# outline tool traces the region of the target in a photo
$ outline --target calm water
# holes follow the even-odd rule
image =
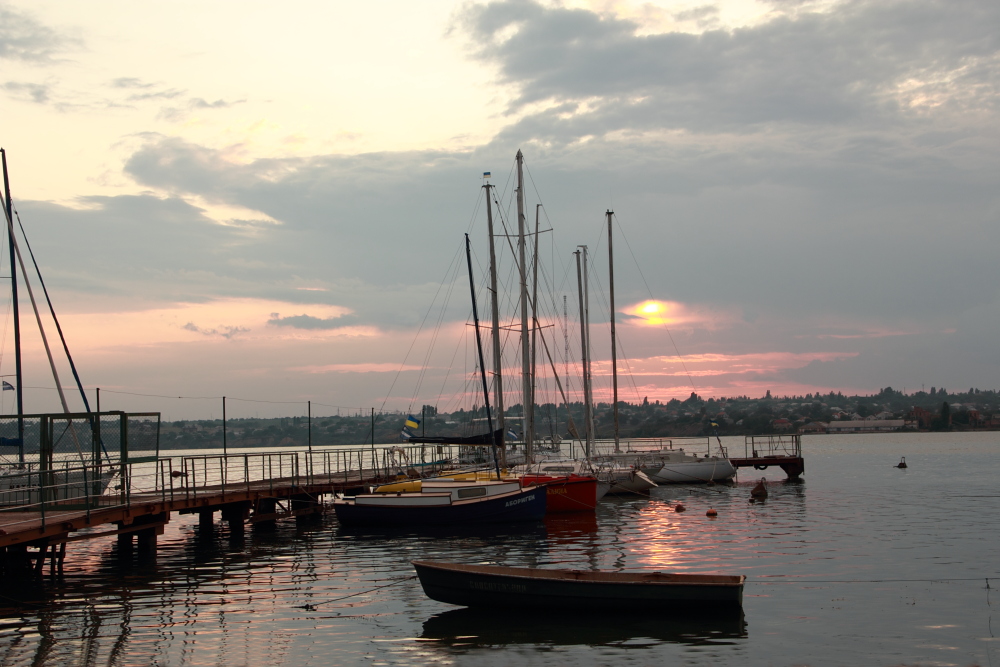
[[[781,470],[768,470],[770,498],[763,504],[748,505],[749,489],[761,473],[745,470],[737,487],[660,487],[649,499],[603,500],[595,517],[454,534],[368,535],[340,531],[332,512],[316,525],[297,529],[293,521],[268,534],[248,531],[245,543],[232,546],[222,529],[209,539],[198,537],[197,518],[175,515],[161,539],[156,565],[120,567],[113,538],[70,544],[64,578],[4,587],[0,603],[0,665],[568,665],[1000,665],[1000,647],[992,623],[993,610],[1000,607],[1000,539],[997,534],[1000,499],[1000,434],[809,436],[804,443],[807,472],[802,483],[784,483]],[[743,617],[682,620],[630,615],[614,608],[592,616],[514,613],[486,617],[426,599],[407,562],[418,557],[548,567],[741,573],[748,576]],[[891,467],[905,454],[909,470]],[[689,508],[685,514],[671,510],[678,500]],[[717,520],[704,516],[709,506],[719,511]]]

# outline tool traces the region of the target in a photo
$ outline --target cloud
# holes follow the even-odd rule
[[[247,333],[251,330],[245,327],[221,325],[215,328],[208,329],[197,326],[192,322],[188,322],[180,328],[207,336],[219,336],[226,339],[231,339],[240,334]]]
[[[567,142],[617,131],[660,131],[671,128],[695,131],[759,132],[778,124],[842,127],[862,123],[882,129],[900,120],[919,122],[927,112],[956,114],[995,110],[1000,96],[1000,61],[996,28],[1000,25],[1000,8],[994,3],[966,0],[962,2],[838,2],[827,10],[776,11],[769,20],[740,29],[643,34],[638,21],[557,5],[549,6],[523,0],[467,5],[457,17],[477,58],[497,68],[502,80],[517,91],[507,111],[527,114],[507,135],[531,133],[546,141]],[[710,7],[686,11],[683,18],[710,16]]]
[[[208,102],[201,98],[192,98],[189,103],[189,107],[197,109],[209,109],[228,108],[238,104],[244,103],[247,100],[228,101],[221,99],[216,100],[213,102]]]
[[[119,77],[111,81],[110,85],[115,88],[134,89],[147,89],[152,87],[156,84],[145,82],[138,78],[134,77]]]
[[[294,367],[289,370],[311,374],[334,373],[390,373],[420,371],[423,367],[411,365],[390,363],[342,363],[313,366]]]
[[[76,43],[76,41],[40,23],[30,16],[5,7],[0,7],[0,59],[12,60],[40,64],[50,63],[54,54]]]
[[[47,84],[28,83],[20,82],[7,82],[2,85],[4,90],[12,94],[14,98],[39,104],[43,104],[49,102],[51,91],[51,86]]]
[[[279,313],[272,313],[271,317],[268,321],[269,325],[286,327],[290,327],[298,329],[318,329],[323,330],[336,329],[356,324],[358,320],[354,315],[346,314],[324,318],[319,318],[304,314],[291,316],[281,317]]]
[[[579,242],[592,244],[592,331],[599,358],[609,356],[602,299],[606,298],[605,209],[615,208],[616,303],[630,314],[620,320],[619,338],[632,359],[656,360],[676,348],[692,366],[635,365],[643,383],[689,392],[689,373],[705,393],[791,388],[848,388],[956,384],[1000,370],[989,333],[996,330],[1000,204],[994,176],[1000,170],[997,108],[1000,8],[989,2],[781,3],[751,26],[720,30],[708,5],[675,17],[686,31],[652,33],[637,20],[600,12],[523,1],[462,5],[455,24],[473,46],[473,57],[496,73],[510,103],[491,140],[468,149],[252,157],[245,145],[206,146],[184,136],[145,135],[123,168],[146,195],[83,198],[73,207],[26,201],[21,206],[52,286],[91,298],[156,304],[199,303],[205,310],[171,314],[170,343],[225,347],[282,340],[278,356],[330,341],[367,348],[364,364],[390,364],[418,327],[441,322],[454,355],[469,313],[462,233],[472,234],[474,279],[482,286],[486,260],[481,172],[493,170],[500,205],[493,214],[509,224],[512,208],[508,178],[514,151],[523,146],[527,161],[529,211],[540,198],[556,233],[544,235],[543,281],[574,308],[575,278],[570,252]],[[513,255],[499,242],[504,318],[517,316]],[[110,83],[117,95],[146,95],[153,105],[174,88],[124,76]],[[239,103],[179,91],[173,104],[181,115]],[[642,326],[641,306],[650,301],[670,306],[668,326]],[[295,365],[336,372],[353,362],[353,349],[330,364],[305,358]],[[218,302],[246,299],[255,303],[253,313],[218,312]],[[230,346],[218,321],[245,328]],[[557,325],[562,315],[547,304],[541,319]]]
[[[222,99],[218,99],[213,102],[209,102],[201,98],[189,98],[184,104],[176,106],[162,108],[158,114],[158,118],[172,122],[179,122],[184,120],[189,117],[192,112],[199,110],[205,110],[226,109],[246,102],[246,99],[242,99],[233,101],[229,101]],[[168,96],[175,97],[180,93]],[[172,93],[177,91],[168,91]],[[168,97],[166,94],[162,97]]]

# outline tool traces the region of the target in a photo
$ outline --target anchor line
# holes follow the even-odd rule
[[[746,583],[765,584],[788,584],[811,583],[898,583],[902,582],[909,583],[944,583],[960,581],[980,581],[985,579],[986,583],[985,588],[989,590],[989,577],[967,577],[963,578],[951,577],[944,578],[922,579],[890,579],[868,580],[789,580],[771,581],[763,580],[749,581]]]
[[[385,585],[376,587],[365,591],[362,591],[344,596],[323,601],[312,604],[300,605],[296,607],[310,611],[314,611],[317,605],[338,601],[365,594],[389,587],[417,578],[417,575],[413,575],[402,579],[397,580]]]

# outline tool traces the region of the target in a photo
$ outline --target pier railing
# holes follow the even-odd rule
[[[169,457],[135,456],[126,459],[98,458],[96,463],[81,465],[75,456],[39,463],[11,464],[0,468],[0,513],[5,514],[5,525],[40,524],[41,528],[66,516],[78,516],[81,510],[89,517],[92,511],[155,501],[194,500],[207,496],[220,497],[239,492],[273,493],[277,488],[350,487],[424,475],[461,464],[487,464],[492,460],[488,448],[473,448],[445,445],[401,446],[383,447],[316,449],[305,451],[252,452]]]
[[[801,436],[797,434],[768,434],[766,435],[757,435],[745,436],[745,458],[754,458],[780,456],[787,457],[802,457],[801,442]]]

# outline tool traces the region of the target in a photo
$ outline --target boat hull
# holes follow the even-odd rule
[[[20,506],[37,504],[42,501],[42,486],[47,490],[44,496],[45,502],[76,502],[81,503],[95,501],[104,493],[111,482],[118,474],[116,468],[101,468],[98,475],[92,470],[78,469],[22,472],[12,471],[0,475],[0,506]]]
[[[427,596],[437,601],[468,607],[499,607],[574,609],[609,609],[620,608],[671,611],[712,608],[737,608],[741,606],[745,577],[741,576],[650,573],[639,574],[566,570],[548,570],[442,563],[430,561],[412,561]]]
[[[592,512],[596,509],[598,497],[598,481],[596,477],[571,475],[567,477],[555,477],[540,475],[524,474],[520,478],[525,485],[545,485],[547,500],[547,515],[576,512]]]
[[[513,493],[481,499],[436,505],[374,504],[359,504],[349,499],[334,501],[334,510],[341,525],[352,527],[372,527],[434,525],[450,525],[466,523],[492,523],[542,520],[546,512],[546,494],[542,487],[534,487]],[[396,500],[391,495],[388,500]]]
[[[717,458],[691,462],[667,462],[654,474],[649,475],[652,480],[658,484],[686,484],[724,481],[732,478],[736,473],[736,469],[728,459],[722,458]]]
[[[609,493],[613,495],[630,494],[639,494],[648,495],[650,489],[654,488],[658,485],[642,472],[638,470],[632,470],[628,471],[617,471],[612,473],[612,483]]]

